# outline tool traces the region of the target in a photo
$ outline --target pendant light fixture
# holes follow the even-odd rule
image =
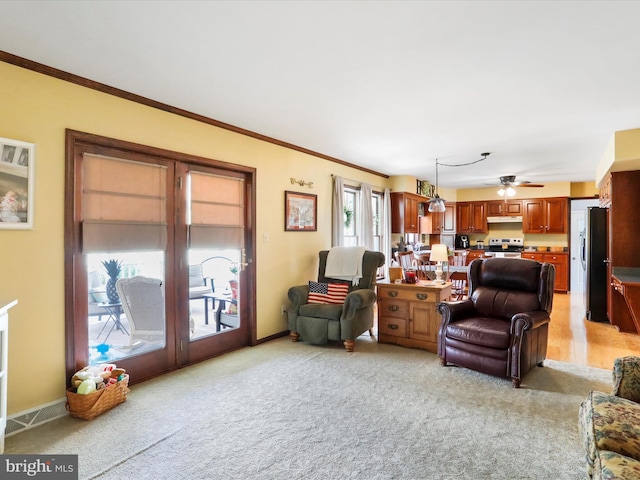
[[[435,186],[436,188],[434,197],[428,201],[428,211],[431,212],[440,213],[445,212],[445,199],[441,198],[438,193],[438,183],[439,179],[438,174],[438,159],[436,159],[436,181]]]
[[[438,213],[445,212],[445,204],[446,200],[440,197],[438,193],[438,182],[439,184],[438,169],[439,165],[443,165],[449,167],[459,167],[471,165],[481,162],[487,159],[491,152],[481,153],[481,158],[474,161],[461,164],[447,164],[439,163],[436,157],[436,173],[435,194],[433,198],[428,201],[428,211]],[[512,195],[516,192],[511,193],[507,190],[507,195]]]

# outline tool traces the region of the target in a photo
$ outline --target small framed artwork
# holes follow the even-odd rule
[[[285,191],[285,231],[317,231],[317,195],[313,194],[309,194],[290,191]]]
[[[35,144],[0,137],[0,229],[33,229],[34,204]]]

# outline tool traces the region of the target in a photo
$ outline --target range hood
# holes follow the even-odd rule
[[[522,223],[523,221],[523,217],[521,216],[491,216],[487,217],[487,222],[490,223]]]

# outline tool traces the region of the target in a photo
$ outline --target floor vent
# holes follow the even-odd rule
[[[66,407],[66,399],[61,399],[28,411],[24,411],[7,418],[7,422],[5,434],[7,436],[18,433],[25,430],[33,428],[50,421],[68,414]]]

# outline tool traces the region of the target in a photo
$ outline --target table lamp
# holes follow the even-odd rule
[[[448,249],[447,245],[441,244],[435,244],[431,246],[431,251],[429,260],[433,262],[437,262],[435,271],[436,275],[435,283],[443,284],[446,282],[442,279],[443,271],[443,262],[448,262]]]

